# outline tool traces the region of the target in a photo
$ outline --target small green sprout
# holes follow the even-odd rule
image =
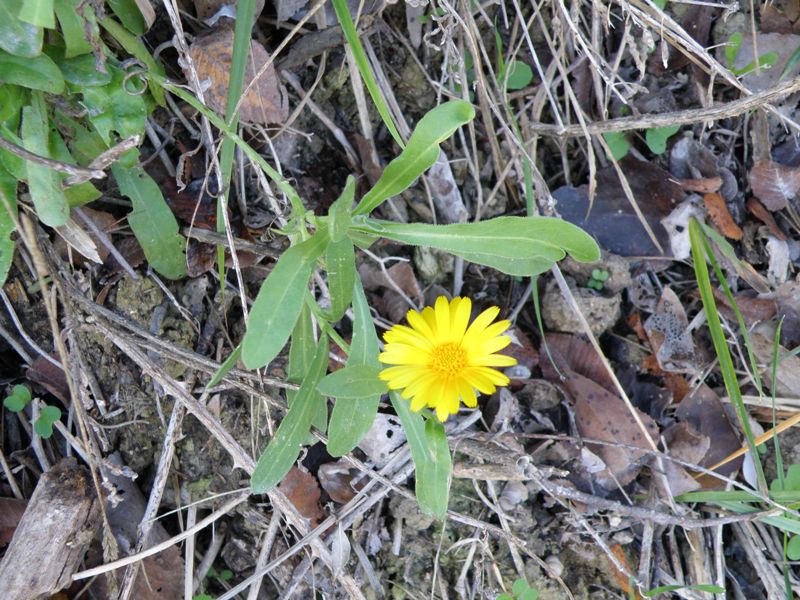
[[[731,35],[726,43],[725,53],[729,68],[736,76],[740,77],[747,74],[756,69],[756,62],[752,61],[742,68],[735,68],[734,65],[744,38],[740,32],[736,32]],[[771,67],[777,62],[778,56],[776,52],[769,52],[762,55],[758,58],[758,68],[767,68]]]
[[[41,438],[46,439],[50,438],[53,433],[53,424],[61,418],[61,410],[55,406],[45,405],[42,409],[39,417],[34,423],[34,430]]]
[[[20,385],[15,385],[12,390],[12,394],[5,398],[3,403],[6,409],[13,412],[18,412],[22,411],[32,398],[30,390],[26,386]]]
[[[608,271],[601,269],[592,269],[591,277],[587,283],[587,287],[600,291],[603,289],[605,282],[609,279],[610,275]]]
[[[512,594],[505,593],[498,595],[497,600],[538,600],[539,592],[529,586],[525,579],[519,578],[514,583],[512,586]]]

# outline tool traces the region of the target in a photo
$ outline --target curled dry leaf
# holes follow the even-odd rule
[[[740,240],[743,235],[741,228],[736,224],[728,209],[727,205],[723,197],[719,193],[713,192],[704,194],[703,200],[709,215],[719,231],[727,238],[736,240]]]
[[[679,404],[675,414],[680,421],[686,423],[700,435],[705,437],[712,441],[703,457],[696,463],[703,467],[708,467],[718,463],[741,446],[736,430],[728,417],[722,402],[716,393],[708,385],[702,384],[695,391],[684,398]],[[741,458],[726,464],[715,471],[728,477],[741,466]],[[703,487],[717,487],[722,484],[719,480],[711,476],[703,476],[697,479]]]
[[[671,372],[694,372],[697,367],[697,360],[694,341],[688,329],[688,321],[682,305],[678,297],[669,287],[665,287],[655,312],[644,322],[644,327],[660,368],[664,371]]]
[[[587,447],[602,459],[606,468],[595,475],[598,484],[607,489],[613,489],[619,485],[625,486],[635,479],[649,454],[650,444],[646,436],[633,417],[627,404],[621,399],[590,379],[573,372],[568,372],[564,384],[574,403],[575,421],[579,433],[583,438],[608,442],[612,445],[602,445],[587,443]],[[654,421],[649,416],[634,408],[639,418],[644,425],[651,439],[655,440],[658,436],[658,429]]]
[[[769,211],[781,210],[787,206],[789,200],[795,197],[800,189],[800,168],[794,168],[785,166],[770,160],[757,160],[748,174],[748,179],[753,193]]]
[[[334,502],[344,504],[348,502],[356,495],[357,491],[356,487],[361,488],[366,481],[362,481],[360,486],[354,486],[353,481],[359,475],[358,470],[352,467],[349,462],[344,459],[341,459],[335,462],[327,463],[320,465],[318,472],[318,478],[321,486]]]
[[[722,178],[719,176],[695,179],[683,179],[679,181],[680,184],[683,189],[688,192],[701,193],[705,194],[718,192],[722,185]]]
[[[49,392],[64,403],[65,407],[69,405],[69,390],[63,369],[49,361],[44,356],[38,356],[26,371],[26,377],[31,381],[43,386]],[[57,363],[59,360],[58,354],[52,352],[50,355]]]
[[[232,65],[233,31],[224,28],[202,37],[198,37],[190,47],[189,54],[195,66],[201,85],[208,86],[204,90],[204,97],[209,107],[220,115],[225,115],[229,82]],[[270,65],[248,91],[240,106],[239,117],[242,122],[259,124],[282,123],[288,118],[289,106],[285,87],[279,82],[275,69]],[[271,59],[261,44],[253,39],[244,79],[246,88],[257,73]]]
[[[560,379],[560,372],[569,370],[584,376],[599,384],[611,393],[615,393],[616,388],[613,381],[603,363],[592,346],[580,337],[568,334],[554,333],[547,333],[545,338],[546,344],[541,344],[540,351],[541,368],[544,378],[557,383]]]
[[[319,504],[321,492],[315,477],[303,469],[293,466],[278,486],[278,490],[284,494],[304,518],[308,519],[313,528],[326,516]]]
[[[787,238],[780,228],[772,215],[757,198],[751,198],[747,200],[746,207],[747,211],[767,226],[772,234],[777,238],[786,242]]]

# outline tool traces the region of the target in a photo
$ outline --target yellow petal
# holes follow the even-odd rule
[[[459,393],[462,401],[468,408],[475,408],[477,405],[477,398],[473,388],[465,379],[459,379],[458,384]]]
[[[444,296],[439,296],[436,301],[434,310],[436,326],[436,330],[439,341],[450,341],[450,307],[447,298]]]
[[[388,343],[402,343],[429,350],[433,347],[433,343],[421,333],[409,327],[401,325],[394,325],[391,330],[387,331],[383,336],[384,340]]]
[[[436,338],[435,333],[426,320],[423,315],[413,310],[409,310],[406,316],[407,321],[412,328],[417,331],[426,339],[430,340],[431,342],[435,342]]]
[[[467,328],[471,312],[471,300],[468,298],[456,297],[451,305],[451,332],[453,337],[453,341],[461,341]]]
[[[485,310],[474,320],[465,333],[462,344],[466,346],[470,346],[482,338],[480,337],[482,333],[498,315],[500,310],[499,307],[494,306]]]
[[[421,395],[417,395],[412,399],[410,407],[412,412],[419,412],[425,407],[426,403],[425,398]]]
[[[474,367],[464,371],[466,371],[464,377],[473,387],[478,389],[482,394],[492,394],[496,390],[495,386],[489,378],[485,374],[480,371],[481,367]]]

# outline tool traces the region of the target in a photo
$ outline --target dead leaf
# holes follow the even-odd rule
[[[370,291],[381,288],[395,291],[399,290],[419,305],[424,305],[424,298],[421,287],[410,263],[406,262],[398,262],[384,271],[374,264],[369,262],[363,262],[358,267],[358,271],[363,283],[365,290]],[[406,308],[403,312],[403,317],[409,308],[406,302]]]
[[[634,419],[627,404],[620,398],[593,381],[574,372],[569,372],[563,384],[569,393],[574,403],[575,420],[579,434],[584,438],[608,442],[613,445],[586,444],[589,449],[601,458],[607,468],[596,475],[597,483],[607,489],[614,489],[619,485],[624,486],[633,481],[649,455],[650,443]],[[658,429],[652,418],[635,408],[651,439],[658,439]]]
[[[722,185],[722,178],[718,176],[713,177],[696,179],[681,179],[679,182],[684,191],[707,194],[717,192]]]
[[[578,188],[563,186],[552,193],[557,202],[557,209],[562,218],[581,227],[594,237],[603,249],[622,256],[641,256],[660,255],[624,193],[619,177],[612,166],[600,171],[597,176],[597,193],[593,203],[589,202],[588,189],[584,186]],[[651,163],[627,157],[620,162],[620,166],[627,179],[634,197],[642,214],[665,252],[669,252],[669,238],[661,222],[684,196],[681,186],[666,171]]]
[[[766,3],[760,7],[760,30],[764,33],[800,33],[800,4],[795,0],[773,0],[772,2]]]
[[[69,405],[69,390],[64,372],[60,366],[57,366],[42,356],[38,356],[26,371],[26,376],[29,380],[38,384],[45,388],[53,395],[64,403],[65,407]],[[58,354],[52,352],[50,355],[57,363],[59,360]]]
[[[691,392],[691,386],[684,376],[674,373],[664,373],[663,378],[663,384],[672,394],[674,404],[681,402],[683,398]]]
[[[741,228],[735,223],[730,213],[723,197],[718,192],[704,194],[703,199],[706,209],[717,228],[725,237],[736,240],[740,240],[743,235]]]
[[[232,65],[233,31],[224,27],[208,35],[197,38],[190,48],[189,53],[197,71],[201,84],[209,86],[204,91],[205,100],[209,107],[220,115],[225,115],[229,82]],[[242,122],[259,124],[282,123],[287,119],[289,109],[286,89],[279,81],[274,67],[270,65],[245,95],[239,110],[239,117]],[[252,82],[256,74],[270,59],[268,53],[260,43],[253,39],[244,79],[246,87]]]
[[[734,294],[734,299],[746,326],[750,327],[756,323],[770,320],[776,315],[778,308],[777,301],[773,298],[763,298],[744,293]],[[713,288],[713,292],[719,312],[723,314],[726,318],[732,321],[736,321],[736,315],[725,293],[717,288]]]
[[[761,373],[764,384],[779,396],[796,398],[800,389],[800,358],[789,354],[788,350],[782,346],[778,346],[778,356],[783,358],[778,363],[776,369],[776,389],[772,390],[772,363],[774,339],[774,330],[771,325],[763,324],[756,327],[750,337],[754,353],[762,369]]]
[[[540,357],[542,373],[544,378],[556,383],[562,378],[558,371],[564,372],[569,370],[584,376],[599,384],[611,393],[616,393],[616,387],[606,368],[594,349],[589,343],[575,335],[556,333],[547,333],[545,337],[546,343],[540,346]]]
[[[714,391],[703,383],[691,394],[684,398],[678,406],[675,415],[679,420],[687,422],[695,431],[711,440],[708,450],[698,464],[706,468],[716,464],[733,452],[739,449],[741,445],[735,428],[729,419],[722,402]],[[715,470],[725,476],[730,476],[741,466],[741,459],[737,459]],[[703,476],[697,479],[705,487],[718,487],[722,485],[719,480],[711,476]]]
[[[320,485],[335,503],[346,504],[355,496],[357,492],[353,485],[353,481],[358,476],[358,471],[351,466],[345,459],[341,459],[335,462],[321,464],[317,473]],[[358,489],[364,485],[367,481],[362,481]]]
[[[644,327],[660,368],[665,371],[672,372],[694,372],[697,368],[697,360],[694,341],[691,334],[688,330],[688,321],[683,307],[678,297],[669,287],[665,287],[655,312],[644,322]]]
[[[774,53],[776,61],[767,68],[754,69],[742,75],[740,79],[745,86],[755,92],[765,90],[778,84],[783,75],[793,50],[800,46],[800,36],[789,33],[772,33],[756,32],[756,43],[753,42],[753,36],[748,27],[741,32],[741,42],[733,65],[734,69],[743,69],[754,62],[757,58]],[[726,44],[718,44],[716,51],[718,59],[726,62],[725,54]],[[795,64],[784,77],[789,80],[797,76],[799,66]]]
[[[155,12],[151,4],[150,0],[135,0],[135,4],[141,13],[144,19],[147,31],[155,23],[156,16]]]
[[[503,334],[511,338],[511,344],[501,353],[511,356],[517,360],[517,366],[527,370],[528,374],[525,379],[530,378],[530,373],[539,364],[539,355],[527,335],[518,327],[514,325]]]
[[[312,528],[317,526],[321,520],[326,517],[319,504],[321,492],[316,478],[306,471],[294,465],[278,486],[278,490],[284,494],[304,518],[308,519]]]
[[[669,458],[670,457],[694,464],[699,464],[710,447],[710,439],[697,431],[688,422],[674,423],[662,433]],[[696,490],[701,486],[683,465],[666,458],[663,462],[669,490],[663,490],[673,496]]]
[[[748,212],[764,223],[775,237],[786,242],[787,238],[780,228],[772,215],[757,198],[751,198],[747,200],[746,207]]]
[[[773,211],[781,210],[787,206],[789,200],[794,198],[800,189],[800,168],[787,167],[771,160],[760,160],[755,162],[748,174],[748,179],[753,193],[763,204],[768,210]]]

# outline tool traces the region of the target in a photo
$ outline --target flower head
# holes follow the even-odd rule
[[[392,390],[402,390],[401,396],[411,401],[411,411],[419,411],[426,406],[435,409],[438,420],[444,422],[450,414],[456,414],[462,401],[467,407],[474,408],[477,404],[476,390],[485,394],[493,394],[497,386],[506,386],[510,381],[504,374],[492,367],[506,367],[516,364],[516,359],[497,353],[510,343],[510,337],[501,335],[511,324],[506,319],[492,324],[499,312],[499,307],[492,307],[484,311],[470,324],[471,302],[469,298],[456,297],[449,303],[444,296],[440,296],[433,307],[427,307],[420,313],[411,309],[407,314],[408,326],[396,325],[384,334],[385,350],[379,357],[381,362],[391,366],[381,371],[380,376]]]

